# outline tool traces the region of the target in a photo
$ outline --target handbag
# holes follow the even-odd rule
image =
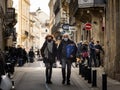
[[[87,56],[88,58],[88,52],[83,52],[82,55],[82,57],[86,58]]]
[[[3,90],[10,90],[12,87],[12,83],[9,77],[7,76],[9,75],[5,75],[1,76],[2,80],[1,81],[0,88]]]

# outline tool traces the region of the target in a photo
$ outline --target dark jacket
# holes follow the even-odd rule
[[[96,53],[99,54],[100,54],[102,50],[103,54],[104,52],[104,51],[101,45],[97,44],[99,45],[95,45],[95,49],[98,49],[100,51],[98,52]]]
[[[65,41],[63,40],[61,42],[58,48],[58,58],[61,61],[62,58],[65,58],[68,59],[66,54],[66,47],[68,44],[76,44],[72,41],[71,40]],[[72,54],[73,55],[73,58],[71,58],[72,61],[75,61],[76,57],[77,48],[76,45],[75,45],[75,49],[74,52]],[[70,59],[70,58],[69,58]]]
[[[33,51],[29,51],[29,57],[34,57],[35,55]]]
[[[90,54],[95,54],[95,46],[93,42],[90,42],[89,44]]]
[[[51,60],[50,61],[48,57],[48,59],[44,57],[44,55],[45,57],[44,52],[47,47],[47,41],[45,41],[41,49],[41,54],[43,58],[43,62],[46,63],[55,63],[55,58],[57,55],[57,45],[56,45],[54,40],[53,43],[52,54],[51,52],[53,59]]]

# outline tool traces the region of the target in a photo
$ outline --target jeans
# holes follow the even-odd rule
[[[68,59],[64,58],[62,60],[62,73],[63,81],[65,81],[66,79],[66,68],[67,66],[67,81],[69,84],[70,80],[71,72],[71,67],[72,61]]]
[[[51,81],[52,73],[52,69],[53,63],[45,63],[46,69],[46,82],[50,82]]]
[[[101,64],[101,62],[100,53],[98,53],[97,55],[96,53],[96,58],[98,61],[98,66],[102,65]]]
[[[91,64],[89,64],[91,68],[92,64],[92,59],[94,62],[94,66],[97,67],[96,57],[95,53],[90,53],[90,62],[89,63]]]

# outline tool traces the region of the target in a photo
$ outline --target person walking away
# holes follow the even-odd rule
[[[77,58],[77,62],[76,66],[77,68],[78,63],[79,65],[82,59],[82,41],[80,41],[77,45],[77,52],[76,56]]]
[[[94,40],[91,40],[91,42],[89,44],[90,53],[89,51],[90,55],[90,68],[92,65],[92,59],[94,62],[94,66],[97,67],[96,58],[96,54],[95,49]]]
[[[18,65],[18,66],[22,66],[23,64],[23,54],[22,49],[20,45],[18,45],[18,47],[16,51],[18,51],[15,53],[17,53]]]
[[[62,79],[62,84],[65,84],[67,79],[67,85],[70,85],[70,81],[71,71],[71,66],[72,62],[76,60],[76,56],[77,48],[75,44],[72,40],[69,39],[69,35],[68,34],[64,34],[63,37],[62,41],[61,41],[59,46],[58,49],[58,56],[59,54],[58,58],[60,59],[60,63],[62,64],[62,75],[63,81]],[[66,65],[67,67],[67,78],[66,75]],[[74,50],[73,47],[72,46],[74,46]]]
[[[96,50],[96,60],[97,58],[99,65],[98,63],[98,67],[101,66],[101,56],[100,58],[101,50],[104,55],[104,51],[102,47],[103,46],[101,46],[99,41],[96,41],[95,50],[96,48],[95,52]]]
[[[39,61],[40,58],[40,50],[38,48],[37,53],[37,57]]]
[[[47,35],[45,39],[46,39],[41,49],[41,54],[43,58],[43,62],[45,63],[46,69],[46,83],[48,84],[52,84],[51,77],[52,79],[52,71],[53,63],[55,63],[55,59],[57,54],[57,44],[56,46],[54,39],[53,41],[53,36],[51,35]]]
[[[28,53],[31,64],[32,62],[33,64],[34,60],[35,55],[33,49],[30,49],[29,53]]]
[[[88,66],[90,66],[89,59],[88,49],[88,45],[87,41],[84,41],[82,47],[82,51],[81,49],[82,53],[82,57],[83,59],[82,63]]]

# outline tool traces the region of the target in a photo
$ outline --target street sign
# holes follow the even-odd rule
[[[62,26],[63,30],[69,30],[69,24],[63,24]]]
[[[76,31],[76,27],[74,26],[69,26],[69,30],[72,31]]]
[[[86,23],[85,26],[85,30],[91,30],[92,28],[92,27],[91,23]]]

